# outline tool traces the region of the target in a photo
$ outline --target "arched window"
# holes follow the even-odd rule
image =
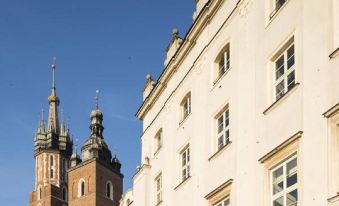
[[[54,177],[54,158],[51,154],[50,159],[50,178],[53,179]]]
[[[85,192],[85,181],[82,179],[81,179],[78,184],[78,197],[80,197],[84,196]]]
[[[62,189],[62,199],[63,201],[67,201],[67,190],[64,186]]]
[[[109,180],[106,184],[106,197],[110,198],[109,199],[113,200],[113,185]]]

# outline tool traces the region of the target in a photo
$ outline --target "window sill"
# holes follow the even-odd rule
[[[222,147],[223,148],[218,149],[218,151],[214,153],[211,157],[208,158],[208,161],[210,161],[214,159],[222,153],[225,149],[229,147],[229,146],[232,142],[233,141],[229,141],[229,142]]]
[[[216,86],[217,88],[217,86],[221,81],[229,72],[232,68],[231,66],[225,73],[220,76],[215,80],[214,79],[213,85],[210,91],[212,91]],[[219,87],[220,89],[220,86]]]
[[[192,112],[188,114],[184,119],[179,122],[179,126],[177,127],[181,127],[184,123],[184,121],[185,123],[187,119],[191,116]]]
[[[299,87],[300,83],[296,83],[292,88],[285,93],[277,100],[268,107],[263,113],[265,115],[266,115],[280,104],[289,96]]]
[[[339,55],[339,47],[337,47],[329,56],[330,59],[334,59],[335,57]]]
[[[162,148],[162,146],[158,148],[154,153],[154,157],[156,157],[161,150]]]
[[[174,189],[175,190],[179,189],[180,188],[187,182],[188,182],[188,181],[191,177],[192,176],[188,176],[188,177],[178,184]]]
[[[281,14],[281,12],[286,6],[289,2],[289,0],[288,0],[275,12],[272,16],[273,10],[270,14],[269,12],[268,20],[265,27],[266,29],[276,17],[277,16],[278,16],[280,12]]]
[[[157,203],[156,204],[155,206],[157,206],[161,205],[163,201],[162,200]]]
[[[334,203],[339,201],[339,192],[336,193],[338,194],[334,196],[327,199],[328,202],[330,203]]]

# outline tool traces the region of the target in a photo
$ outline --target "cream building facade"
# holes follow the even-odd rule
[[[120,201],[121,205],[153,206],[162,205],[226,206],[231,205],[280,206],[295,205],[314,206],[339,206],[339,0],[196,0],[197,8],[193,16],[193,24],[184,38],[180,38],[177,30],[173,30],[173,36],[167,51],[164,69],[156,82],[148,74],[144,92],[144,100],[136,115],[143,123],[141,164],[133,178],[133,187]]]

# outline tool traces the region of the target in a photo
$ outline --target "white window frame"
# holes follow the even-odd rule
[[[298,206],[298,199],[296,203],[297,204],[293,204],[287,205],[287,197],[288,193],[293,192],[291,191],[297,190],[297,196],[299,196],[299,191],[298,184],[299,180],[298,171],[298,159],[297,154],[294,154],[294,155],[285,160],[270,170],[270,205],[273,206],[274,206],[273,202],[281,197],[283,197],[283,206]],[[297,177],[297,183],[294,184],[287,188],[287,170],[286,168],[288,163],[289,163],[296,158],[297,164],[295,169],[297,170],[292,174],[296,173]],[[283,182],[283,187],[282,191],[278,192],[275,195],[273,192],[273,173],[282,167],[283,169],[283,176],[282,174]]]
[[[183,152],[180,152],[180,162],[181,170],[180,168],[181,176],[181,180],[182,182],[189,178],[190,176],[190,162],[191,160],[190,147],[189,145],[185,147],[186,148],[181,151]]]
[[[181,115],[180,122],[179,124],[183,122],[191,113],[192,109],[191,106],[192,108],[191,101],[191,92],[190,92],[188,93],[187,93],[183,99],[180,104],[180,113]]]
[[[230,69],[231,67],[230,63],[231,64],[230,42],[228,42],[224,47],[222,50],[222,51],[218,56],[215,62],[216,66],[216,70],[215,73],[216,73],[214,82],[212,83],[215,85],[221,77],[227,73]],[[220,63],[223,62],[223,64]]]
[[[278,12],[279,11],[285,6],[288,1],[289,0],[270,0],[271,2],[269,3],[273,6],[270,7],[272,8],[270,14],[269,13],[269,18],[272,19]],[[279,5],[281,6],[277,6],[278,4],[276,3],[281,2],[283,3],[281,4]]]
[[[162,173],[160,173],[155,179],[155,201],[156,205],[160,204],[162,201]]]
[[[113,185],[111,181],[107,181],[105,187],[106,185],[106,197],[112,200],[113,200]],[[109,186],[110,190],[110,191],[107,190]],[[109,191],[109,195],[108,193]]]
[[[295,86],[297,82],[296,65],[295,51],[296,51],[294,40],[293,38],[292,41],[287,44],[283,47],[284,49],[278,53],[277,57],[273,59],[273,73],[272,77],[273,81],[273,97],[275,101],[279,100],[281,97]],[[277,76],[277,72],[282,66],[283,68],[284,72],[280,77],[276,78]],[[294,78],[293,83],[289,84],[288,82],[288,78],[290,74],[291,76],[293,72]],[[281,90],[277,95],[277,88],[282,82],[283,84],[283,90]],[[283,63],[278,69],[277,67],[277,63],[282,57],[283,59]],[[293,55],[288,58],[288,52],[293,46]],[[293,65],[288,68],[288,61],[292,59],[293,57]]]
[[[219,201],[215,204],[213,205],[216,206],[229,206],[230,204],[230,200],[229,196]]]
[[[229,110],[229,106],[227,105],[216,117],[215,119],[216,123],[216,146],[217,150],[219,150],[229,143],[230,139],[230,119]],[[219,127],[222,123],[222,130],[219,131]],[[222,138],[222,142],[220,145],[219,140],[221,138]],[[219,119],[222,118],[222,121],[220,125],[219,120]]]

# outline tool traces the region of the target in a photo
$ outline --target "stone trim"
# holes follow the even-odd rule
[[[323,114],[324,117],[329,118],[338,113],[339,113],[339,103],[338,103],[332,107],[324,113]]]
[[[221,200],[221,199],[226,197],[229,196],[230,192],[230,188],[233,182],[233,179],[230,179],[220,185],[212,191],[206,195],[205,196],[204,198],[207,200],[209,200],[209,205],[212,205]]]

